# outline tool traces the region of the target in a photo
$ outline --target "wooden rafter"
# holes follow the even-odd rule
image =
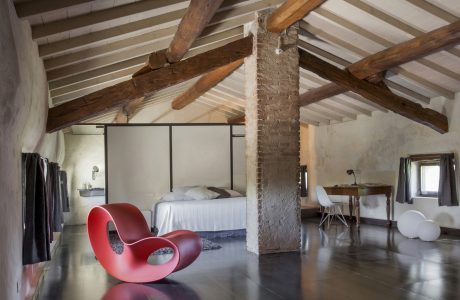
[[[301,19],[324,2],[326,0],[287,0],[276,10],[271,14],[267,20],[267,29],[272,32],[280,33],[294,23]]]
[[[157,69],[169,63],[174,63],[180,61],[196,39],[200,35],[219,7],[222,4],[223,0],[191,0],[190,4],[185,14],[182,19],[171,43],[165,52],[156,53],[152,53],[149,58],[149,65],[151,69]]]
[[[385,71],[405,63],[454,46],[460,42],[460,21],[450,24],[389,48],[367,57],[347,67],[349,72],[359,79],[365,79],[371,76]],[[333,82],[324,86],[308,91],[300,96],[300,101],[301,105],[307,105],[338,94],[345,92],[346,88],[338,86]]]
[[[182,94],[173,100],[171,104],[172,108],[176,110],[180,110],[194,101],[198,98],[216,85],[244,63],[244,59],[240,59],[224,66],[218,68],[202,76],[195,84]]]
[[[120,106],[125,105],[132,100],[137,99],[141,97],[150,95],[159,90],[185,81],[214,69],[245,57],[252,53],[252,37],[249,36],[221,47],[195,56],[190,58],[153,71],[115,85],[65,103],[49,109],[47,124],[47,131],[52,132],[77,123]]]
[[[245,114],[241,115],[227,119],[227,123],[230,124],[240,124],[245,123],[245,115],[243,115]]]
[[[368,81],[359,79],[352,75],[346,70],[340,69],[303,50],[299,50],[300,57],[299,61],[299,65],[303,68],[315,73],[321,77],[334,82],[344,88],[352,91],[379,105],[419,123],[427,126],[441,133],[448,132],[448,121],[446,116],[431,109],[425,108],[420,105],[400,96],[394,94],[387,88],[379,84],[372,83]]]
[[[190,48],[194,42],[201,34],[224,0],[191,0],[186,12],[181,21],[174,36],[167,49],[155,52],[149,55],[148,63],[148,67],[145,66],[138,71],[134,73],[133,78],[134,78],[147,73],[153,70],[166,66],[171,63],[175,63],[181,60]],[[125,113],[131,111],[131,115],[142,102],[136,99],[124,106],[117,116]],[[118,120],[116,116],[114,122]]]

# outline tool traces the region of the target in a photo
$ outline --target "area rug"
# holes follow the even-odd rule
[[[118,234],[116,232],[113,232],[109,233],[109,238],[111,246],[115,253],[120,254],[123,252],[124,245],[123,244],[119,238]],[[223,247],[219,244],[214,242],[207,239],[202,238],[202,251],[212,250],[216,250],[221,248]],[[158,255],[169,254],[173,253],[171,248],[161,248],[153,253],[153,255]]]

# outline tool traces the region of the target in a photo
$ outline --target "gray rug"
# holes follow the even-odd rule
[[[118,234],[116,232],[113,232],[109,233],[109,238],[111,246],[115,253],[120,254],[123,252],[124,245],[123,244],[119,238]],[[213,250],[219,249],[223,247],[219,244],[214,242],[207,239],[202,238],[202,251]],[[170,248],[161,248],[154,252],[152,255],[172,254],[172,249]]]

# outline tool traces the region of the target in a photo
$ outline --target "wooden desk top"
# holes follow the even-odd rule
[[[392,194],[392,187],[391,185],[372,183],[365,183],[356,185],[346,184],[324,187],[326,191],[329,195],[345,195],[356,196],[377,195],[382,194],[388,197]]]

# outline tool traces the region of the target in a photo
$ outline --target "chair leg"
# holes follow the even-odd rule
[[[328,208],[324,207],[323,210],[322,218],[321,219],[319,224],[319,228],[330,216],[330,213],[328,212]]]
[[[342,211],[340,207],[337,207],[338,211],[338,212],[336,216],[347,228],[348,226],[348,225],[343,215]]]

